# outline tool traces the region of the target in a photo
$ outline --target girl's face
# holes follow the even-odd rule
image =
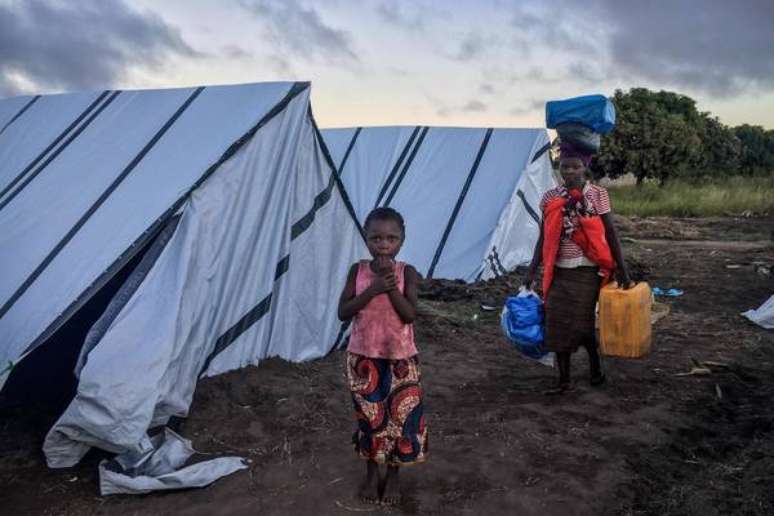
[[[567,188],[580,187],[585,183],[586,177],[586,168],[581,159],[577,158],[568,158],[560,160],[560,173]]]
[[[400,226],[395,220],[374,220],[370,222],[366,229],[366,234],[367,246],[372,256],[375,258],[382,256],[394,259],[401,247],[403,242],[403,235]]]

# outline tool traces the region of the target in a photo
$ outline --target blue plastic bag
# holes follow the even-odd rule
[[[526,357],[552,367],[554,360],[554,354],[543,350],[544,334],[544,312],[542,300],[534,291],[527,290],[522,287],[518,295],[507,298],[501,315],[501,325],[504,333],[511,343]]]
[[[546,102],[546,124],[548,128],[554,129],[559,125],[567,123],[577,123],[588,127],[597,133],[604,134],[611,132],[615,125],[615,108],[611,101],[602,95],[589,95],[562,100]]]

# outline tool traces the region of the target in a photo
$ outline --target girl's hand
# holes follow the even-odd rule
[[[388,292],[390,291],[397,290],[398,286],[397,279],[394,273],[391,271],[381,276],[385,282]]]
[[[391,271],[390,273],[377,275],[372,282],[369,287],[373,295],[377,295],[386,293],[396,288],[397,284],[395,276]]]
[[[382,273],[385,271],[391,271],[393,268],[393,261],[387,256],[381,255],[374,258],[374,269],[378,272]]]

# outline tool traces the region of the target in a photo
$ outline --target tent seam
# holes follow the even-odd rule
[[[63,131],[32,161],[6,186],[0,194],[0,199],[13,189],[19,181],[46,156],[69,134],[82,122],[85,117],[89,115],[98,104],[109,94],[110,90],[106,90],[100,95]],[[17,195],[75,139],[101,113],[103,109],[109,105],[118,93],[117,91],[112,98],[102,105],[97,113],[78,128],[77,132],[61,146],[55,150],[53,154],[36,170],[27,179],[24,183],[5,200],[0,203],[0,210],[12,200]]]
[[[402,165],[415,140],[417,135],[421,129],[421,126],[416,126],[412,132],[408,140],[395,163],[378,195],[374,208],[378,207],[391,185],[395,177]]]
[[[42,95],[36,95],[21,108],[3,127],[0,131],[0,135],[11,125],[27,111]]]
[[[169,208],[150,225],[92,284],[83,291],[79,297],[36,338],[28,347],[25,354],[33,350],[48,338],[78,310],[122,268],[143,248],[148,241],[156,236],[172,215],[177,212],[194,190],[198,187],[243,145],[262,127],[282,110],[294,98],[309,87],[309,82],[295,82],[286,95],[250,129],[233,143],[221,156],[218,160],[205,170],[204,174]]]
[[[472,183],[484,154],[488,146],[493,130],[492,128],[488,128],[483,139],[479,150],[456,203],[435,253],[428,272],[428,278],[432,278],[435,270],[452,229],[461,209],[462,205]]]
[[[429,127],[424,127],[416,144],[413,149],[400,174],[395,181],[395,183],[390,193],[384,203],[385,207],[390,205],[391,202],[396,194],[398,189],[402,183],[413,161],[429,130]]]

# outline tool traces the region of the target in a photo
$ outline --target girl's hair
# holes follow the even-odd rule
[[[369,225],[376,220],[386,221],[390,220],[396,222],[400,228],[401,233],[405,235],[405,225],[404,220],[401,214],[393,208],[385,207],[379,207],[372,210],[367,216],[364,223],[364,229],[368,229]]]

